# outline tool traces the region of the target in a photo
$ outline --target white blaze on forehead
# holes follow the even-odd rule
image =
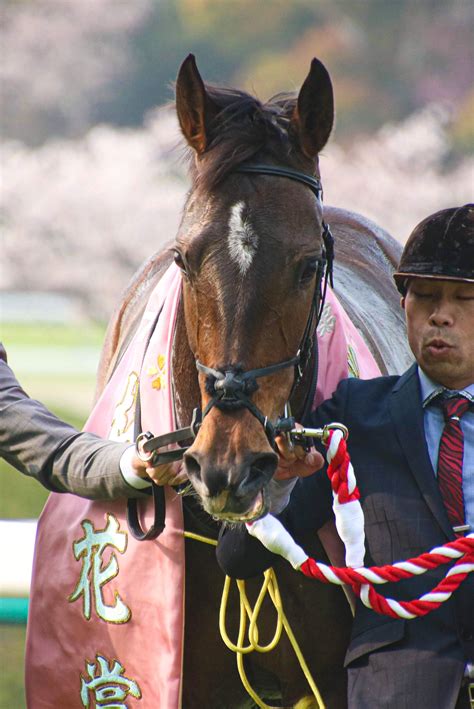
[[[242,275],[245,275],[251,264],[256,253],[258,244],[258,238],[248,221],[244,220],[242,215],[245,208],[244,202],[240,201],[231,207],[229,222],[228,245],[231,259],[237,264]]]

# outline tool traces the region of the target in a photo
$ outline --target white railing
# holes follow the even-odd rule
[[[25,597],[29,595],[37,523],[36,520],[0,520],[0,597]]]

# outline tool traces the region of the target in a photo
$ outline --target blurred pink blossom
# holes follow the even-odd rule
[[[179,133],[174,113],[164,107],[150,115],[141,129],[125,130],[104,125],[95,127],[81,139],[50,142],[36,149],[11,141],[2,145],[3,180],[1,214],[3,233],[2,289],[60,291],[79,296],[94,317],[108,317],[134,271],[143,260],[174,238],[188,185],[184,165],[180,162]],[[378,223],[403,242],[417,222],[438,209],[464,203],[471,199],[474,174],[474,158],[467,158],[448,169],[444,167],[444,159],[449,147],[447,129],[449,114],[441,107],[431,106],[398,125],[387,125],[370,139],[363,139],[344,149],[331,142],[321,157],[321,169],[326,203],[360,212]]]

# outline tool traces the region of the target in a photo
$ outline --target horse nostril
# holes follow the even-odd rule
[[[187,474],[190,478],[201,479],[201,467],[197,459],[190,453],[186,453],[184,457],[184,462]]]
[[[276,471],[278,459],[275,453],[265,454],[256,457],[250,466],[248,475],[244,483],[246,487],[257,482],[262,482],[262,477],[264,482],[268,482]]]

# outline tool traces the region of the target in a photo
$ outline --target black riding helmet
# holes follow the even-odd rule
[[[400,261],[398,271],[393,275],[398,289],[402,295],[406,295],[407,285],[407,279],[416,277],[474,282],[474,204],[470,203],[458,208],[451,208],[439,211],[425,219],[417,225],[409,237],[403,251]]]

